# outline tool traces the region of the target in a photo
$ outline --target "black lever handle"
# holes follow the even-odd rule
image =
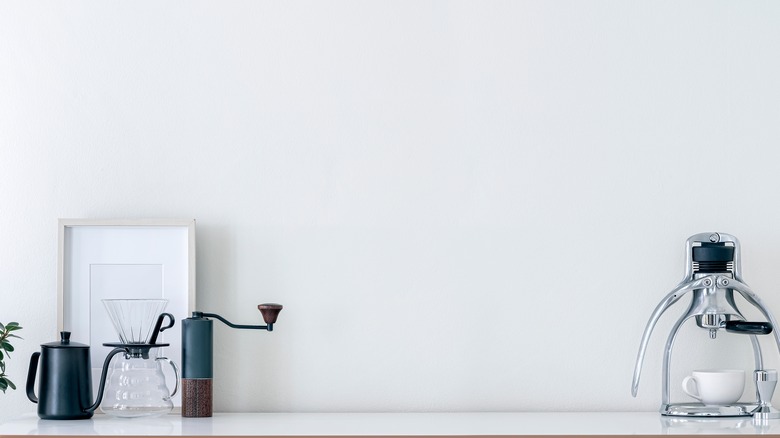
[[[726,321],[725,326],[726,332],[743,334],[760,335],[768,334],[772,333],[773,329],[772,325],[767,322],[730,321]]]

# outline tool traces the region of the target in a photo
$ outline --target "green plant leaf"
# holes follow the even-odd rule
[[[5,380],[7,383],[8,387],[9,387],[14,390],[16,390],[17,389],[14,383],[8,379],[6,377]]]
[[[0,331],[5,331],[5,327],[1,322],[0,325]]]
[[[0,347],[4,349],[7,353],[10,352],[14,351],[14,350],[13,346],[9,343],[4,341],[5,342],[0,343]]]
[[[19,336],[14,334],[13,334],[9,334],[8,337],[18,338],[19,339],[24,339]]]
[[[4,374],[5,372],[5,363],[1,361],[0,362],[0,373]]]
[[[4,352],[0,351],[0,360],[1,362],[4,358],[3,353]]]
[[[0,378],[0,391],[1,389],[4,393],[8,386],[7,382],[5,378]]]
[[[10,329],[9,330],[14,327],[18,327],[19,325],[19,323],[17,322],[10,322],[6,324],[6,329]]]

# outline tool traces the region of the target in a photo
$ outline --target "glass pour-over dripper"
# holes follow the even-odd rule
[[[103,303],[110,317],[112,323],[120,339],[121,343],[126,344],[144,344],[148,343],[153,331],[156,321],[167,305],[168,300],[162,299],[103,299]]]
[[[111,299],[103,301],[122,344],[103,344],[107,346],[121,346],[127,348],[128,353],[112,360],[104,397],[100,406],[104,413],[119,417],[146,417],[166,414],[172,410],[173,406],[171,399],[178,389],[178,368],[174,362],[162,355],[161,348],[170,344],[156,342],[158,333],[173,326],[174,318],[171,314],[162,312],[167,304],[167,299]],[[162,362],[168,363],[173,369],[175,382],[173,392],[169,391],[162,370]],[[162,323],[167,317],[170,323],[162,328]]]

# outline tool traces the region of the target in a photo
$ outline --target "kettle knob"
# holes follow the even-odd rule
[[[282,305],[273,303],[265,303],[257,306],[266,324],[274,324],[277,319],[279,314],[283,307]]]
[[[70,344],[70,340],[71,332],[67,331],[61,331],[60,334],[61,338],[60,340],[61,344]]]

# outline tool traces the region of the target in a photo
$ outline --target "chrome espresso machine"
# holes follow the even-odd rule
[[[686,242],[686,266],[684,278],[655,308],[646,326],[640,344],[633,376],[632,395],[636,397],[644,358],[650,336],[661,315],[674,304],[690,293],[690,304],[687,310],[674,324],[665,344],[663,362],[661,404],[661,415],[693,418],[750,416],[759,420],[780,419],[780,411],[772,407],[771,400],[777,381],[777,371],[764,369],[762,354],[757,335],[772,334],[780,352],[780,334],[776,320],[765,304],[745,283],[742,278],[740,257],[741,253],[739,240],[731,235],[716,232],[692,235]],[[756,401],[749,403],[738,402],[725,405],[705,405],[701,403],[670,403],[670,364],[672,349],[679,329],[689,318],[695,318],[696,326],[709,331],[709,337],[715,339],[719,330],[747,335],[752,344],[755,363],[753,378],[756,385]],[[737,307],[734,292],[738,293],[749,303],[756,307],[765,318],[767,322],[748,322]]]

